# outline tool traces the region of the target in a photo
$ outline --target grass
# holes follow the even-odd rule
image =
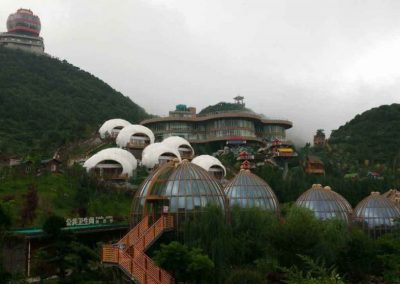
[[[36,215],[32,223],[27,225],[29,227],[41,227],[45,219],[52,214],[58,215],[67,218],[78,217],[77,206],[77,201],[80,197],[79,187],[75,178],[67,176],[66,174],[44,174],[39,176],[29,175],[23,176],[4,173],[0,175],[0,203],[12,218],[13,227],[21,227],[21,215],[26,199],[26,195],[29,187],[32,186],[36,188],[38,195],[38,206],[35,212]],[[109,190],[105,191],[89,188],[87,191],[87,216],[112,216],[124,219],[129,219],[132,196],[123,192]]]

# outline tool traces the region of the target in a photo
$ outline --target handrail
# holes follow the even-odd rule
[[[173,221],[173,217],[171,216],[162,216],[151,226],[143,233],[141,237],[136,240],[133,244],[134,247],[137,248],[142,251],[146,250],[147,247],[153,242],[155,238],[165,230],[168,229],[172,229],[174,226]]]
[[[148,218],[146,215],[142,221],[117,243],[113,245],[103,245],[102,250],[102,261],[105,263],[113,263],[117,264],[132,277],[141,283],[170,284],[174,282],[173,276],[163,269],[157,266],[153,260],[144,253],[144,250],[158,237],[166,230],[174,227],[173,216],[161,216],[152,226],[148,227]]]
[[[117,244],[124,245],[125,245],[126,249],[127,249],[135,243],[137,239],[141,237],[143,233],[145,233],[149,226],[148,225],[148,216],[146,216],[141,220],[142,221],[138,224],[127,233]]]

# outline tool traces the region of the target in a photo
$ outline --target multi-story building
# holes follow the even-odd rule
[[[141,124],[149,128],[154,132],[156,141],[161,141],[170,136],[180,136],[195,144],[208,143],[213,142],[221,144],[236,144],[257,143],[261,144],[278,139],[283,141],[286,140],[286,129],[292,128],[292,122],[287,120],[275,119],[270,119],[246,109],[217,111],[197,114],[195,108],[182,105],[177,105],[176,110],[169,112],[169,116],[152,118],[142,121]]]
[[[8,18],[7,23],[7,32],[0,33],[0,46],[27,51],[40,54],[44,53],[44,47],[43,38],[38,35],[40,35],[41,25],[40,20],[38,16],[34,15],[32,11],[27,9],[20,9],[15,13],[11,14]]]

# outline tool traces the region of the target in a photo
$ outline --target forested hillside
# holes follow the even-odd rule
[[[367,111],[356,116],[349,122],[332,132],[329,142],[336,154],[344,155],[350,160],[361,163],[385,164],[391,167],[396,167],[393,163],[400,162],[400,104],[393,104],[391,105],[384,105]]]
[[[200,111],[199,114],[205,114],[220,111],[234,111],[238,110],[251,111],[242,105],[234,103],[222,102],[219,103],[214,105],[212,105],[208,106]]]
[[[66,62],[54,58],[0,48],[0,154],[13,154],[24,155],[33,153],[37,155],[51,152],[63,144],[85,138],[94,133],[99,126],[104,120],[112,118],[123,118],[133,123],[149,117],[145,110],[96,77]]]

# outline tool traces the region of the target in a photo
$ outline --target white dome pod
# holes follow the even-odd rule
[[[153,144],[155,139],[153,132],[148,128],[144,126],[135,124],[136,125],[130,125],[126,126],[119,132],[117,137],[116,140],[116,144],[121,148],[125,148],[130,143],[135,141],[136,139],[140,144],[144,144],[141,146],[145,146],[148,141],[149,143],[147,144]]]
[[[179,151],[176,149],[162,143],[153,143],[144,148],[142,155],[142,164],[146,167],[150,169],[155,167],[155,165],[163,163],[164,161],[168,161],[173,159],[177,157],[179,161],[181,161],[181,157]]]
[[[101,127],[100,126],[99,132],[100,136],[102,139],[106,138],[107,134],[111,136],[112,137],[116,137],[121,129],[129,125],[131,125],[131,123],[123,119],[111,119],[106,121],[105,121]]]
[[[182,158],[186,158],[190,159],[193,158],[194,154],[194,150],[190,144],[187,140],[181,137],[177,136],[170,136],[162,141],[162,143],[178,150],[181,155]]]
[[[218,159],[213,156],[207,155],[202,155],[195,157],[191,162],[201,167],[207,171],[210,172],[214,172],[220,170],[224,171],[223,172],[223,177],[227,176],[226,175],[226,169],[223,165]]]
[[[109,148],[100,151],[85,161],[84,166],[88,172],[102,162],[109,160],[114,161],[121,165],[122,169],[122,174],[126,174],[130,177],[132,176],[133,172],[137,167],[137,161],[135,157],[129,152],[125,150],[117,148]]]

